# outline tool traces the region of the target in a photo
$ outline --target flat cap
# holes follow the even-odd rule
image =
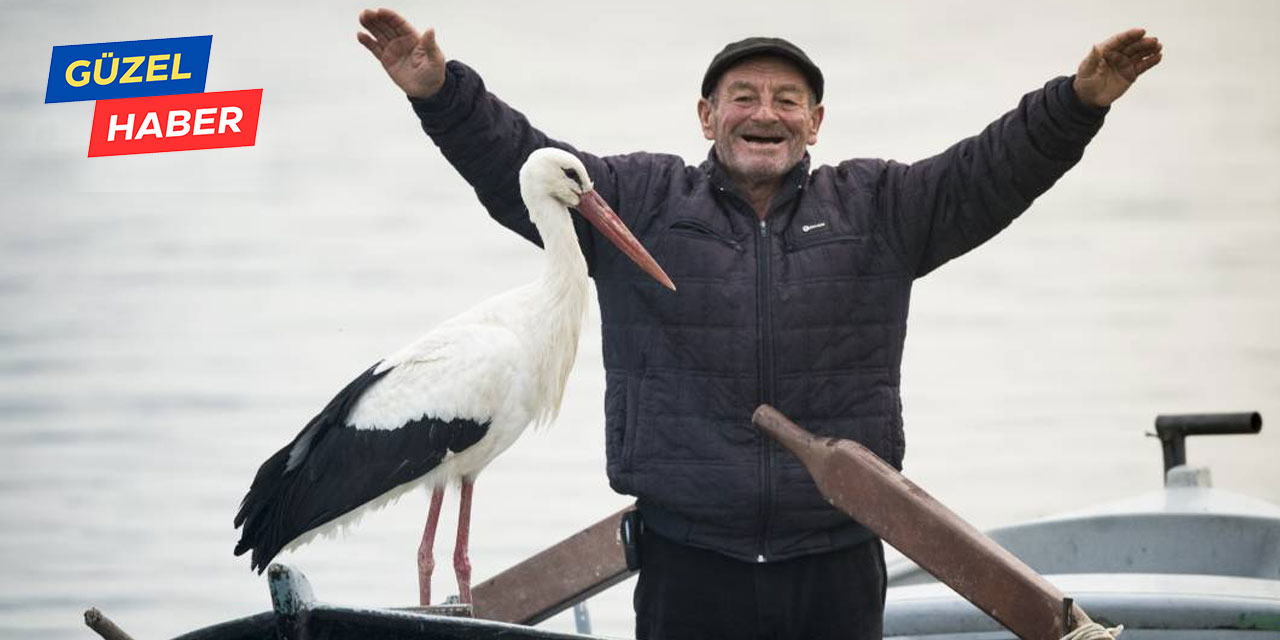
[[[788,59],[797,65],[808,82],[815,98],[815,102],[820,103],[823,97],[824,81],[821,71],[800,48],[784,39],[768,37],[750,37],[745,39],[729,44],[714,57],[705,74],[702,82],[701,93],[704,98],[710,97],[720,77],[730,68],[746,58],[765,55],[779,56]]]

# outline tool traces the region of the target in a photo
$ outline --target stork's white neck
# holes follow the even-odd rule
[[[566,381],[575,359],[582,320],[585,314],[588,294],[588,270],[567,208],[554,198],[546,197],[530,203],[530,216],[542,237],[546,258],[544,270],[534,287],[537,293],[529,308],[537,317],[531,325],[537,331],[546,333],[546,339],[532,342],[544,346],[541,353],[534,354],[539,366],[550,374],[541,377],[546,387],[539,392],[547,402],[542,404],[549,412],[537,418],[539,423],[553,419],[558,412]]]
[[[570,211],[554,197],[546,196],[531,205],[530,216],[542,239],[547,258],[543,279],[558,282],[568,279],[585,281],[587,274],[587,266],[578,243]]]

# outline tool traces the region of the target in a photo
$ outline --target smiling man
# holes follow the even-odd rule
[[[882,545],[870,532],[826,503],[797,459],[750,426],[752,410],[768,402],[817,433],[856,440],[899,469],[905,448],[899,387],[911,283],[997,234],[1079,160],[1112,102],[1161,59],[1161,44],[1134,28],[1094,46],[1073,76],[1051,79],[978,134],[915,164],[864,158],[811,169],[806,149],[817,142],[823,115],[824,75],[802,50],[783,39],[751,38],[730,44],[714,57],[702,80],[697,116],[712,148],[705,162],[690,167],[679,157],[646,152],[600,158],[548,137],[486,89],[475,69],[445,58],[431,29],[421,33],[391,10],[363,11],[361,41],[409,98],[425,132],[474,189],[493,218],[535,243],[540,241],[520,198],[517,169],[535,148],[557,145],[580,156],[600,193],[676,282],[675,294],[654,283],[585,222],[575,224],[597,291],[602,315],[607,469],[612,488],[635,497],[645,524],[635,599],[638,638],[880,638],[885,582]]]

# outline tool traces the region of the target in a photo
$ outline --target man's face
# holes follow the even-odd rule
[[[698,111],[704,137],[714,141],[715,151],[721,163],[735,180],[753,182],[781,179],[803,156],[807,145],[815,144],[824,113],[822,105],[811,105],[811,92],[801,71],[787,59],[775,57],[758,57],[748,59],[731,68],[722,75],[711,98],[699,100]]]

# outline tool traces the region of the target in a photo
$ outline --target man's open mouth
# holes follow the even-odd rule
[[[785,141],[785,137],[776,136],[742,135],[742,139],[749,143],[756,144],[780,144]]]

